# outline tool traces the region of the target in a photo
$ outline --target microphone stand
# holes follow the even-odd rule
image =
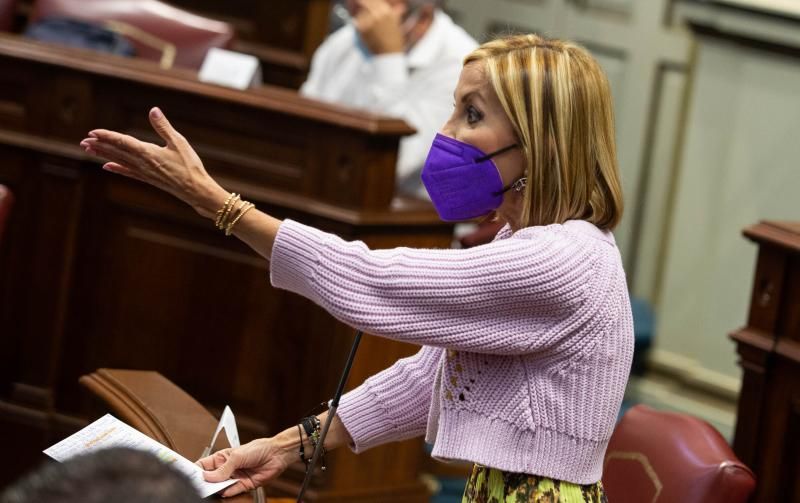
[[[315,447],[311,460],[307,466],[303,483],[296,502],[303,503],[303,497],[310,483],[316,465],[323,449],[324,441],[337,410],[341,396],[352,366],[356,352],[362,336],[364,332],[359,330],[356,334],[343,372],[335,394],[329,405],[328,415],[326,421],[321,430],[319,439]]]

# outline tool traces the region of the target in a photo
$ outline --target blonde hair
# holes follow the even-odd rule
[[[523,201],[522,226],[545,225],[578,219],[590,221],[600,228],[610,230],[619,223],[623,210],[622,190],[617,165],[612,101],[609,84],[604,72],[587,50],[576,44],[530,34],[505,37],[485,43],[465,58],[464,65],[474,62],[484,62],[487,75],[503,107],[515,130],[526,161],[525,174],[527,181]]]

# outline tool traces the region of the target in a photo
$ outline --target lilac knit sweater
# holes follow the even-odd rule
[[[467,250],[408,249],[369,250],[362,242],[346,242],[333,235],[287,220],[280,226],[271,257],[271,284],[310,298],[341,321],[375,335],[422,345],[420,352],[371,377],[340,400],[339,416],[353,439],[356,453],[380,444],[425,434],[437,458],[467,460],[503,470],[539,475],[581,484],[595,483],[601,478],[603,457],[619,411],[633,352],[633,326],[624,272],[613,236],[584,221],[525,228],[512,234],[506,226],[491,243]]]

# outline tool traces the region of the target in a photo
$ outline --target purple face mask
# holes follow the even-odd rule
[[[503,194],[512,188],[524,183],[524,177],[508,187],[504,187],[497,166],[490,158],[517,147],[516,143],[488,155],[476,147],[438,133],[433,142],[421,174],[422,181],[440,217],[445,221],[462,221],[483,216],[498,208],[503,200]]]

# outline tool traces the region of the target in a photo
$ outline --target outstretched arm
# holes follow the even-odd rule
[[[596,250],[545,226],[526,231],[524,239],[510,239],[467,250],[431,250],[404,248],[371,251],[363,242],[345,242],[333,235],[292,222],[282,222],[259,211],[250,211],[239,221],[233,233],[271,262],[272,285],[306,296],[346,324],[373,334],[405,342],[467,351],[498,354],[518,354],[573,344],[569,330],[549,330],[556,321],[576,316],[574,323],[594,323],[597,304],[584,302],[589,292],[605,279],[595,274]],[[213,219],[230,195],[208,175],[202,163],[185,138],[176,131],[156,107],[150,113],[150,122],[166,144],[162,147],[108,130],[95,130],[81,143],[87,151],[110,160],[103,168],[151,184],[187,202],[202,216]]]

